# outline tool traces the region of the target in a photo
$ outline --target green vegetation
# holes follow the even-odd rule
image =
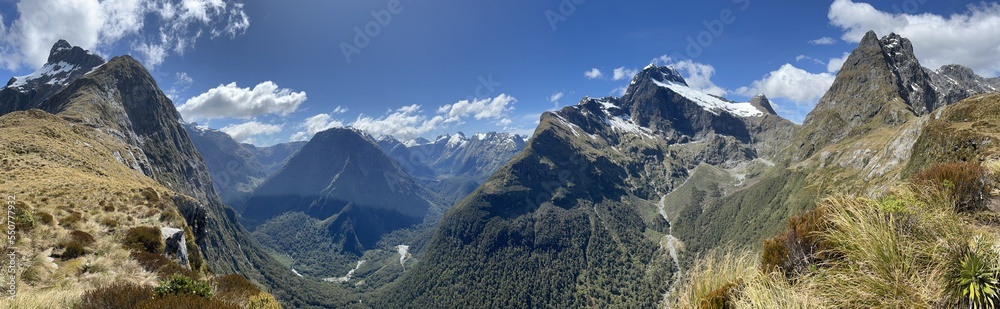
[[[699,259],[688,280],[679,287],[674,305],[683,308],[717,308],[719,303],[736,308],[780,307],[785,308],[847,308],[870,307],[904,308],[956,307],[993,308],[999,300],[1000,259],[994,249],[1000,245],[1000,230],[976,218],[996,216],[991,209],[956,207],[955,184],[914,179],[914,183],[901,185],[877,199],[838,195],[823,200],[817,209],[790,219],[785,232],[764,242],[764,249],[758,258],[751,253],[712,255]],[[988,170],[955,164],[941,164],[929,168],[920,175],[953,175],[952,179],[983,179]],[[1000,171],[988,171],[992,176]]]
[[[175,274],[168,280],[160,283],[160,285],[154,288],[154,292],[160,297],[173,296],[194,295],[205,298],[211,298],[213,294],[212,289],[209,284],[195,280],[186,276]]]
[[[128,249],[139,252],[145,252],[157,254],[163,253],[164,247],[160,230],[156,228],[147,226],[141,226],[139,227],[135,227],[127,231],[123,244]]]
[[[107,286],[91,290],[84,293],[79,304],[74,309],[131,309],[138,308],[142,302],[152,299],[154,295],[152,287],[128,283],[114,283]]]

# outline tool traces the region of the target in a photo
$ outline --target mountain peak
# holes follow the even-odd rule
[[[57,64],[61,62],[67,63],[67,64],[84,68],[88,71],[106,62],[105,60],[99,56],[78,46],[73,46],[67,41],[61,39],[55,43],[51,49],[47,60],[47,64]]]
[[[650,64],[639,73],[635,78],[651,78],[659,82],[668,83],[666,82],[671,82],[687,86],[686,82],[679,72],[675,70],[672,66],[659,66],[652,64]]]
[[[772,107],[768,98],[762,93],[756,96],[749,101],[750,104],[765,114],[778,115]]]

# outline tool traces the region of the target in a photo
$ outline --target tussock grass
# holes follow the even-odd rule
[[[969,296],[969,286],[992,288],[1000,279],[1000,227],[979,218],[997,216],[993,211],[956,207],[956,201],[964,198],[945,182],[921,182],[901,184],[874,198],[835,195],[820,202],[816,212],[800,216],[806,218],[820,216],[823,229],[807,229],[823,243],[822,251],[795,255],[793,250],[773,250],[764,254],[766,260],[800,259],[808,262],[790,273],[757,258],[759,253],[728,251],[709,254],[697,260],[688,278],[677,290],[670,308],[948,308],[1000,303],[1000,294],[981,293],[977,299]],[[782,239],[793,239],[802,222],[792,220]],[[1000,164],[990,163],[983,169],[963,167],[963,171],[999,171]],[[725,298],[723,302],[711,300],[721,295]],[[969,261],[982,261],[987,265],[975,264]]]

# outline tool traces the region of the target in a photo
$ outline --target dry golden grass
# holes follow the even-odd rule
[[[0,118],[0,189],[4,199],[9,195],[15,196],[18,208],[29,211],[36,219],[34,228],[18,231],[15,249],[19,258],[18,294],[15,300],[0,299],[0,308],[67,308],[77,302],[84,291],[115,282],[131,282],[143,285],[156,284],[156,275],[145,270],[131,258],[128,250],[121,246],[123,232],[132,227],[144,225],[182,228],[187,226],[169,199],[176,194],[117,160],[114,153],[128,157],[128,149],[117,139],[96,129],[72,124],[55,116],[36,111],[11,113]],[[74,229],[94,236],[96,241],[85,246],[85,254],[77,258],[63,260],[59,258]],[[42,217],[52,216],[51,222],[45,223]],[[150,198],[149,192],[155,192],[158,198]]]

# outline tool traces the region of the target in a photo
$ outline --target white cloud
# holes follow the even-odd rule
[[[813,106],[823,94],[827,91],[834,81],[835,76],[829,73],[824,73],[814,74],[798,68],[790,64],[784,64],[778,70],[770,72],[761,79],[753,82],[750,86],[740,87],[734,93],[744,96],[750,97],[762,92],[771,98],[784,98],[792,101],[797,105],[804,105]]]
[[[620,86],[615,88],[609,93],[613,96],[624,96],[626,93],[628,89],[628,86]]]
[[[207,30],[215,37],[224,34],[233,37],[243,34],[250,25],[242,4],[233,4],[220,0],[26,0],[16,2],[17,18],[10,23],[10,27],[0,27],[0,65],[9,70],[15,70],[23,66],[34,68],[40,67],[47,59],[49,48],[59,39],[65,39],[72,44],[100,52],[100,49],[112,48],[122,43],[136,53],[147,66],[156,67],[172,53],[182,54],[186,51],[194,48],[196,40]]]
[[[584,75],[587,79],[595,79],[600,78],[604,75],[602,73],[599,69],[595,68],[593,68],[590,70],[585,72]]]
[[[173,101],[177,101],[179,98],[181,92],[185,91],[193,84],[194,80],[185,72],[179,72],[175,74],[175,79],[174,84],[164,93]]]
[[[834,38],[828,37],[823,37],[818,39],[812,40],[810,40],[809,43],[815,45],[832,45],[836,43],[837,42]]]
[[[558,103],[559,100],[564,97],[564,93],[562,92],[556,92],[549,97],[549,101],[552,103]]]
[[[390,135],[400,139],[406,140],[418,137],[438,128],[438,126],[444,123],[444,117],[439,115],[431,117],[426,116],[419,105],[414,104],[397,109],[382,117],[372,117],[361,115],[352,123],[351,126],[376,136],[385,135]]]
[[[386,115],[376,117],[361,115],[348,125],[376,136],[385,135],[390,135],[402,140],[406,140],[422,136],[434,131],[446,129],[454,125],[461,125],[468,119],[482,120],[486,119],[492,120],[494,125],[505,128],[510,125],[513,121],[508,117],[518,99],[505,94],[501,94],[493,98],[460,101],[455,103],[442,106],[434,110],[434,114],[429,114],[419,105],[415,104],[388,111]]]
[[[316,133],[324,131],[328,129],[339,127],[343,127],[344,123],[338,120],[333,119],[331,114],[318,114],[308,118],[304,121],[303,126],[306,130],[306,133],[310,136],[315,135]]]
[[[978,5],[968,5],[967,11],[945,17],[928,13],[916,15],[911,14],[882,12],[866,3],[859,3],[849,0],[836,0],[831,4],[828,16],[831,24],[843,30],[842,40],[853,42],[859,42],[868,30],[873,30],[881,36],[894,32],[910,39],[914,47],[915,52],[922,65],[935,69],[943,65],[956,63],[970,67],[980,74],[991,76],[1000,75],[1000,16],[1000,3],[982,3]]]
[[[826,65],[827,63],[820,60],[816,58],[804,55],[799,55],[795,57],[796,62],[808,61],[821,65]]]
[[[334,114],[341,114],[346,113],[349,109],[345,107],[341,106],[338,105],[333,111]]]
[[[517,101],[514,97],[505,94],[501,94],[496,97],[484,99],[476,99],[472,101],[464,100],[451,104],[442,106],[437,110],[438,114],[445,116],[444,122],[458,122],[470,116],[477,120],[486,119],[502,119]]]
[[[186,120],[229,118],[241,118],[245,119],[267,114],[287,115],[295,111],[301,103],[307,100],[306,92],[295,92],[286,88],[280,88],[274,82],[266,81],[257,85],[252,89],[238,87],[235,82],[227,85],[221,85],[206,92],[187,100],[183,105],[179,106],[178,110]]]
[[[716,85],[711,79],[715,72],[714,67],[710,65],[696,62],[689,60],[677,61],[668,56],[664,55],[653,60],[653,63],[672,67],[680,73],[684,78],[689,87],[710,94],[718,96],[725,96],[729,91]]]
[[[831,58],[827,64],[827,71],[831,73],[838,72],[843,66],[850,54],[845,52],[841,57]]]
[[[630,79],[639,72],[635,69],[627,69],[623,67],[620,67],[613,70],[613,80],[617,81],[619,80],[626,79]]]
[[[300,131],[295,133],[290,137],[290,141],[294,142],[303,141],[308,141],[310,137],[309,133],[302,131]]]
[[[266,136],[276,134],[282,130],[282,126],[278,125],[266,124],[255,121],[251,121],[245,123],[226,126],[219,130],[231,136],[233,139],[242,143],[254,143],[254,136]]]

